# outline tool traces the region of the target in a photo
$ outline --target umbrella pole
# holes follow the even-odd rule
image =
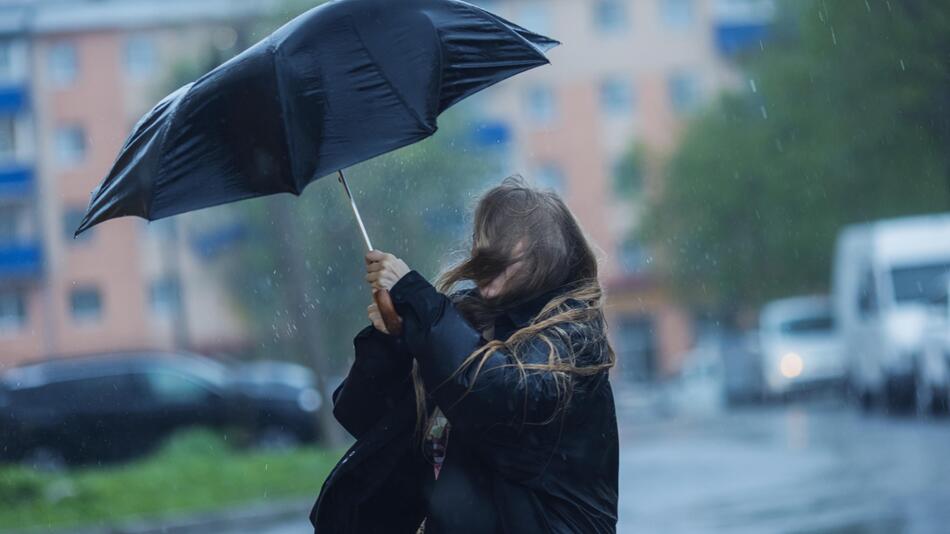
[[[386,328],[390,334],[399,335],[402,330],[402,320],[395,309],[393,302],[388,291],[383,289],[373,291],[373,296],[381,315]],[[351,208],[359,226],[364,242],[365,247],[368,252],[374,250],[358,208],[354,198],[350,190],[343,171],[338,171],[339,180],[350,203]]]
[[[343,187],[347,197],[350,202],[351,208],[361,231],[365,247],[368,252],[374,250],[358,208],[349,188],[344,174],[342,170],[338,170],[339,181]]]

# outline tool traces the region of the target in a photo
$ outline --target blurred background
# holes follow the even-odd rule
[[[474,3],[565,44],[549,53],[553,64],[504,82],[443,114],[438,136],[350,170],[350,181],[375,243],[430,277],[465,252],[471,206],[479,194],[512,173],[562,194],[600,251],[611,339],[619,358],[613,377],[621,423],[620,532],[946,533],[950,522],[950,419],[950,317],[950,3],[915,0],[485,0]],[[0,518],[0,532],[308,532],[306,516],[324,478],[348,443],[325,402],[350,364],[352,336],[366,323],[361,240],[336,181],[318,181],[300,199],[271,197],[152,223],[122,218],[72,239],[90,198],[134,124],[160,98],[253,44],[318,0],[1,0],[0,5]]]

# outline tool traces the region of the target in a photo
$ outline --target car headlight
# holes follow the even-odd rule
[[[804,364],[802,358],[797,353],[789,352],[784,355],[781,359],[779,365],[780,372],[785,378],[792,379],[796,378],[802,374]]]
[[[322,400],[318,392],[311,387],[300,392],[297,398],[297,405],[302,411],[309,412],[314,412],[318,410],[322,402]]]

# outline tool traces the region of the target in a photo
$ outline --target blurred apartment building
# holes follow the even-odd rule
[[[603,258],[602,275],[608,292],[609,322],[620,375],[633,381],[650,381],[673,373],[680,368],[680,356],[691,346],[699,328],[691,312],[676,304],[665,284],[664,275],[654,267],[653,252],[634,238],[646,196],[661,186],[658,168],[674,149],[685,122],[725,88],[743,83],[735,66],[735,56],[750,47],[759,47],[774,13],[772,0],[483,0],[477,3],[536,32],[557,38],[564,44],[548,53],[553,65],[521,75],[480,96],[480,108],[494,121],[507,125],[512,155],[511,168],[561,192],[599,248]],[[636,145],[641,156],[632,168],[625,158]],[[630,172],[638,175],[642,184],[631,191],[630,184]]]
[[[132,126],[169,88],[169,74],[181,59],[201,57],[209,50],[234,46],[238,27],[259,14],[269,3],[258,0],[54,0],[8,1],[0,2],[0,367],[44,356],[120,349],[190,347],[214,351],[242,343],[240,325],[221,287],[201,265],[200,254],[180,237],[175,222],[146,224],[141,221],[104,225],[75,240],[72,235],[86,208],[90,193],[106,174]]]

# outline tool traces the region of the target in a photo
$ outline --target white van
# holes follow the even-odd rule
[[[845,362],[841,352],[839,337],[833,321],[831,306],[828,298],[820,296],[804,296],[773,301],[764,306],[759,318],[759,335],[762,376],[766,395],[779,396],[798,390],[825,384],[839,384],[845,377]]]
[[[927,320],[928,299],[937,283],[950,271],[950,213],[879,221],[847,227],[839,234],[834,261],[832,287],[834,312],[848,363],[849,385],[867,409],[880,399],[892,410],[910,410],[916,402],[916,370],[921,358],[924,326]]]

